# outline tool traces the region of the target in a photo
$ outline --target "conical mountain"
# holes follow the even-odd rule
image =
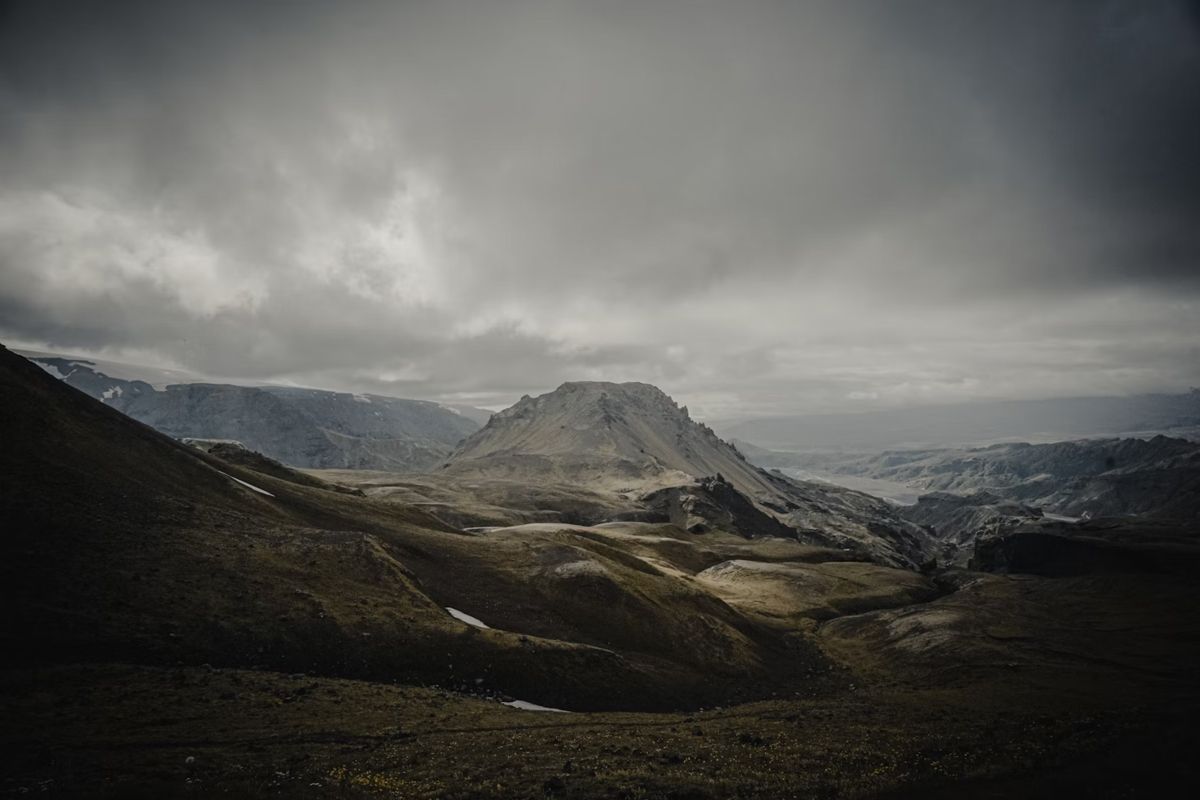
[[[773,477],[747,462],[733,446],[720,439],[710,428],[691,419],[687,411],[654,385],[644,383],[566,382],[554,391],[537,397],[525,397],[513,406],[493,416],[487,425],[465,440],[449,461],[451,470],[514,478],[517,472],[569,480],[589,479],[604,484],[668,485],[719,474],[746,496],[768,498],[778,493]]]
[[[861,550],[883,563],[910,566],[924,563],[932,553],[932,540],[924,530],[900,518],[886,502],[855,491],[813,482],[794,481],[750,464],[735,447],[719,438],[710,428],[691,419],[687,411],[659,389],[646,383],[571,382],[539,397],[524,397],[511,407],[493,416],[486,426],[464,441],[443,469],[459,476],[579,485],[637,496],[649,508],[667,512],[671,520],[688,528],[731,527],[746,535],[788,535],[814,542]]]

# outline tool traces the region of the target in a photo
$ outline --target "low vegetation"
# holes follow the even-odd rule
[[[1001,575],[955,570],[924,574],[871,562],[859,551],[634,519],[598,520],[621,497],[549,484],[522,493],[512,479],[419,478],[373,473],[302,474],[241,452],[204,452],[157,434],[0,350],[4,448],[0,448],[0,513],[7,522],[0,571],[7,613],[1,624],[2,793],[56,792],[58,796],[501,797],[837,797],[1079,793],[1114,797],[1188,784],[1200,659],[1200,585],[1190,571],[1082,570],[1069,576]],[[532,712],[502,704],[515,699],[566,710],[567,714]],[[487,624],[480,628],[449,614],[448,606]]]

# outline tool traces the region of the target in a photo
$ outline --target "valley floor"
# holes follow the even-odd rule
[[[886,687],[861,687],[821,699],[780,700],[686,714],[539,714],[433,689],[227,669],[81,665],[3,672],[3,717],[24,720],[24,729],[4,731],[5,770],[0,793],[114,797],[207,796],[354,797],[866,797],[1055,796],[1147,797],[1193,781],[1195,698],[1163,705],[1058,708],[1053,697],[1029,695],[1016,686],[985,694],[974,690],[889,691]]]

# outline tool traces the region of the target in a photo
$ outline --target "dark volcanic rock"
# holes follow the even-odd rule
[[[716,529],[732,530],[746,537],[764,536],[797,537],[797,532],[756,506],[724,479],[721,475],[702,479],[693,485],[682,485],[656,490],[645,495],[641,499],[648,509],[661,515],[668,521],[690,532],[701,533]]]
[[[1102,573],[1166,573],[1200,577],[1200,532],[1179,527],[1172,523],[1132,520],[1099,520],[1074,524],[1061,522],[1023,525],[1013,530],[981,537],[977,540],[969,565],[971,569],[990,572],[1035,574],[1050,577],[1062,577]]]
[[[968,495],[956,495],[944,491],[921,496],[915,505],[900,508],[901,516],[926,528],[941,544],[941,562],[965,567],[977,538],[1011,530],[1024,523],[1042,518],[1042,511],[1028,506],[1003,499],[989,492],[978,492]]]

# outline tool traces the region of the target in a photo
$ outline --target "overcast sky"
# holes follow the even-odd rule
[[[9,345],[79,352],[222,375],[499,407],[574,379],[653,381],[704,417],[843,410],[961,400],[1174,391],[1200,384],[1200,6],[1183,2],[908,2],[503,2],[56,2],[0,3],[0,340]]]

